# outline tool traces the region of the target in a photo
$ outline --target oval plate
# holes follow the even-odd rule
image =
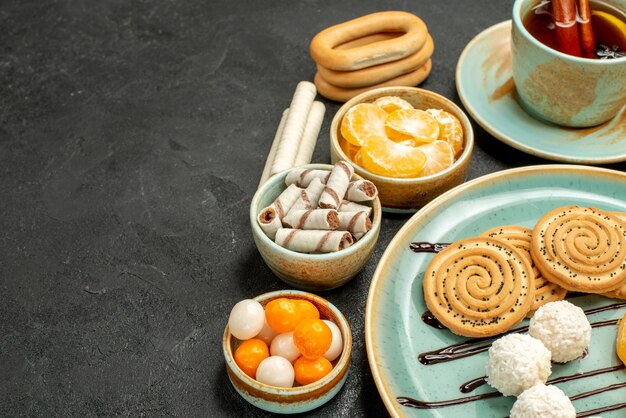
[[[626,161],[626,106],[610,121],[595,127],[581,129],[565,128],[535,119],[525,112],[518,102],[512,75],[510,47],[511,21],[505,21],[486,29],[469,42],[462,53],[457,64],[456,77],[457,91],[464,106],[470,115],[488,132],[501,141],[526,153],[548,159],[558,161],[587,164],[602,164]]]
[[[411,242],[445,243],[476,235],[495,226],[513,224],[532,227],[541,215],[556,207],[568,205],[592,206],[611,211],[626,211],[626,173],[591,167],[564,165],[545,165],[501,171],[470,181],[440,196],[410,218],[390,243],[377,266],[369,291],[366,310],[365,330],[368,359],[379,392],[390,414],[396,417],[499,417],[508,416],[515,397],[500,397],[480,400],[459,405],[425,410],[402,405],[398,398],[406,397],[421,401],[436,402],[466,397],[495,391],[490,386],[483,385],[468,393],[460,393],[461,384],[485,375],[486,352],[453,361],[427,366],[418,361],[418,354],[470,340],[445,330],[433,328],[422,321],[421,316],[426,310],[421,281],[425,270],[433,254],[412,252],[408,247]],[[622,402],[626,399],[626,371],[622,369],[586,378],[557,384],[569,396],[617,383],[622,384],[621,388],[573,401],[578,413]],[[616,324],[593,329],[589,353],[586,358],[563,365],[554,364],[550,379],[622,364],[615,353]],[[583,295],[568,300],[586,309],[616,304],[620,301],[597,296]],[[590,322],[620,319],[626,310],[626,302],[620,308],[589,315]],[[603,417],[624,416],[624,408],[613,412],[602,412]],[[517,327],[527,324],[526,320]]]

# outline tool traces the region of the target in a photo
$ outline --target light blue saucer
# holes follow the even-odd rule
[[[467,111],[483,128],[500,141],[529,154],[556,161],[587,164],[602,164],[626,161],[626,105],[611,121],[595,127],[579,129],[562,127],[538,120],[529,115],[521,106],[518,101],[512,76],[510,48],[511,21],[505,21],[488,28],[479,34],[466,46],[458,61],[456,75],[457,91]]]
[[[516,397],[497,397],[494,389],[485,384],[470,388],[466,384],[485,375],[486,351],[492,340],[481,342],[452,334],[449,330],[435,328],[422,318],[427,311],[422,283],[425,270],[434,255],[426,252],[416,253],[409,248],[412,242],[448,243],[477,235],[484,231],[500,225],[519,225],[532,228],[541,216],[554,208],[567,205],[591,206],[610,211],[626,212],[626,173],[596,167],[569,165],[540,165],[496,172],[467,182],[443,194],[425,206],[408,220],[386,248],[373,275],[368,295],[365,319],[365,339],[369,363],[375,383],[389,413],[393,418],[500,418],[509,415]],[[571,397],[578,413],[597,411],[591,415],[613,418],[626,417],[626,373],[615,351],[617,331],[616,320],[626,313],[626,301],[580,294],[571,296],[568,300],[588,311],[589,319],[594,325],[587,357],[564,364],[553,364],[551,379],[573,376],[577,379],[562,379],[554,383]],[[419,355],[446,348],[454,344],[466,344],[467,354],[482,345],[485,350],[428,365],[419,360]],[[529,324],[526,319],[515,328]],[[421,404],[427,409],[417,409]],[[588,393],[600,389],[597,393]]]

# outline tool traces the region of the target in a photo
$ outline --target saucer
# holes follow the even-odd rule
[[[463,105],[476,122],[497,139],[524,152],[547,159],[580,164],[602,164],[626,161],[626,106],[611,120],[595,127],[587,128],[566,128],[538,120],[527,113],[521,106],[516,94],[511,65],[510,37],[511,33],[511,20],[487,28],[471,40],[462,53],[457,64],[456,75],[457,90]]]

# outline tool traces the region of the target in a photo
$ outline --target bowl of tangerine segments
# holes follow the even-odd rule
[[[223,338],[223,349],[228,376],[235,390],[249,403],[267,411],[281,413],[297,413],[309,411],[324,404],[334,397],[345,383],[351,355],[352,339],[350,327],[345,317],[333,304],[315,294],[296,290],[280,290],[237,302],[232,308]]]
[[[412,87],[387,87],[368,91],[357,96],[344,104],[335,115],[331,124],[330,139],[331,159],[333,163],[339,160],[348,161],[360,176],[371,181],[377,186],[383,210],[390,212],[413,212],[444,192],[464,182],[466,178],[473,149],[474,137],[471,123],[463,111],[449,99],[430,91]]]

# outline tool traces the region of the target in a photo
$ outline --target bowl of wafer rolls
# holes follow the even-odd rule
[[[381,205],[375,185],[359,176],[350,165],[341,160],[334,165],[310,164],[293,168],[274,175],[259,188],[253,198],[250,207],[250,218],[253,236],[258,250],[266,264],[284,282],[296,288],[311,291],[330,290],[346,283],[359,273],[373,252],[379,235],[381,222]]]

